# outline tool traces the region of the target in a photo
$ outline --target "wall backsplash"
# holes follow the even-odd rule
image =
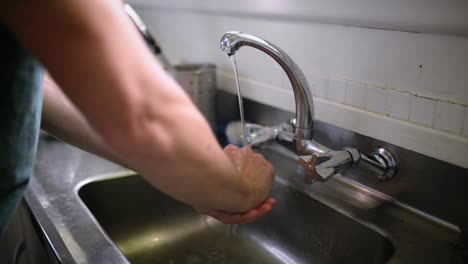
[[[462,34],[458,36],[428,34],[314,23],[306,19],[291,19],[287,12],[282,16],[267,16],[244,15],[223,10],[211,12],[191,6],[184,6],[185,1],[174,1],[180,5],[175,4],[170,8],[161,8],[156,4],[136,4],[135,8],[141,15],[162,46],[163,51],[172,63],[211,62],[218,64],[218,88],[235,94],[235,89],[230,61],[218,48],[221,35],[226,31],[237,30],[260,36],[274,43],[288,53],[303,70],[308,79],[315,101],[317,119],[445,161],[468,168],[468,37]],[[294,111],[293,95],[286,76],[280,67],[270,58],[258,51],[250,48],[242,48],[237,54],[242,91],[245,97],[288,111]]]

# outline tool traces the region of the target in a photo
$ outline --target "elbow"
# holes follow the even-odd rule
[[[111,122],[107,122],[101,126],[100,131],[103,139],[109,147],[120,159],[126,163],[133,164],[142,160],[146,160],[149,157],[161,159],[166,159],[175,158],[174,144],[175,140],[163,123],[156,120],[152,120],[146,116],[138,114],[130,114],[125,117]]]
[[[130,127],[125,122],[120,122],[118,123],[113,123],[102,125],[98,130],[100,135],[104,142],[112,152],[120,158],[126,158],[138,147],[137,137]]]

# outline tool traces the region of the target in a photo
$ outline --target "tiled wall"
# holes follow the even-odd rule
[[[316,117],[320,120],[461,166],[468,168],[468,37],[415,33],[355,27],[348,27],[317,23],[307,20],[277,16],[269,17],[226,12],[218,12],[208,9],[198,9],[193,6],[185,7],[189,1],[176,1],[180,6],[159,9],[157,5],[135,5],[136,9],[157,37],[166,55],[172,63],[212,62],[218,65],[218,88],[235,93],[232,68],[229,59],[218,48],[219,39],[225,31],[238,30],[261,36],[276,44],[286,51],[304,71],[315,99]],[[294,102],[289,82],[281,68],[269,57],[253,49],[244,48],[236,54],[244,97],[294,112]]]
[[[466,125],[468,118],[468,108],[462,103],[456,103],[441,99],[419,96],[406,91],[401,91],[383,86],[370,85],[360,82],[351,81],[340,79],[328,79],[318,76],[316,85],[321,87],[313,90],[313,94],[318,97],[338,103],[347,105],[393,118],[402,120],[426,127],[435,129],[456,135],[464,136],[468,135],[468,128]]]

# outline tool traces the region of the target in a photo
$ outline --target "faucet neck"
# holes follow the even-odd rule
[[[295,134],[296,140],[307,140],[312,139],[314,112],[313,98],[305,76],[297,64],[282,50],[273,44],[258,37],[252,35],[234,31],[231,31],[226,33],[222,36],[220,49],[225,52],[230,56],[234,55],[239,48],[243,46],[250,46],[260,50],[272,57],[282,68],[286,73],[291,83],[295,98],[296,114]]]

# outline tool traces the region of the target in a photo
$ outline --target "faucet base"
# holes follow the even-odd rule
[[[388,150],[384,148],[380,147],[375,151],[371,154],[367,154],[361,153],[361,159],[362,163],[360,162],[363,166],[375,172],[380,180],[387,180],[391,179],[395,175],[397,168],[397,162],[393,154]]]

